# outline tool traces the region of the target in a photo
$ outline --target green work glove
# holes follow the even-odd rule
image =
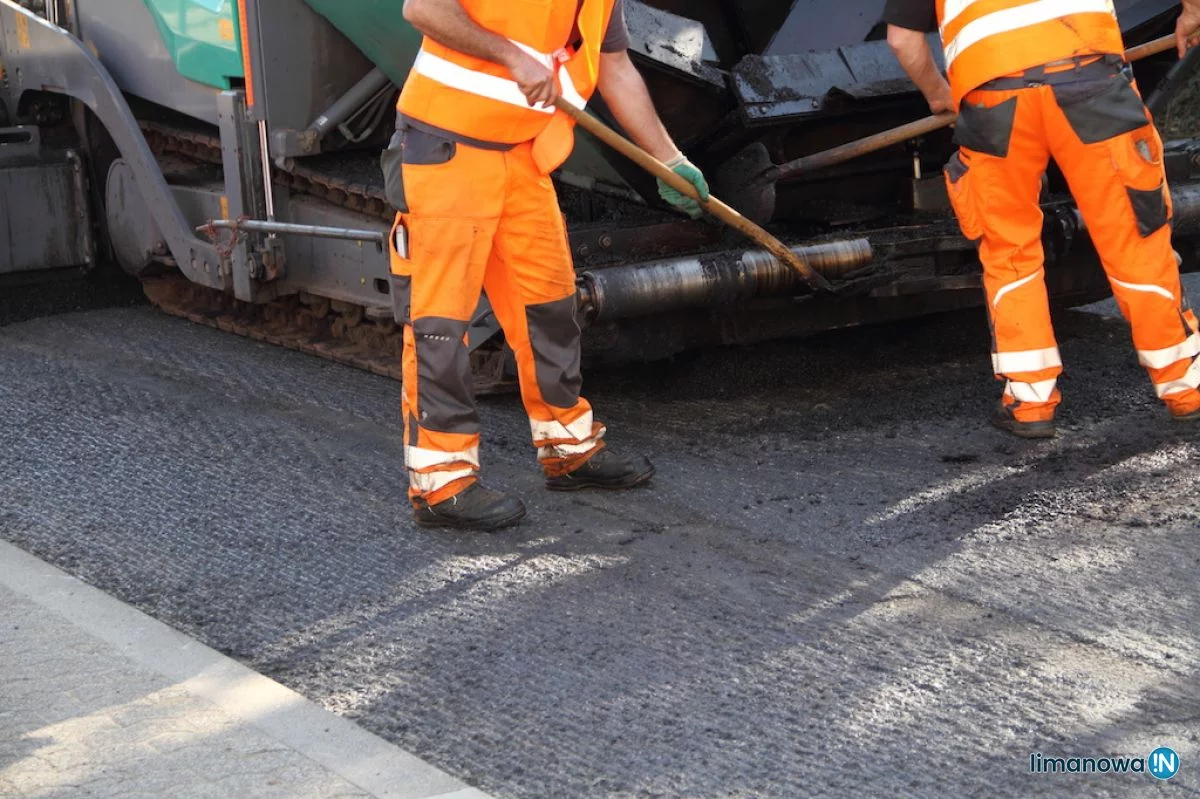
[[[708,184],[702,172],[689,161],[681,152],[680,155],[665,163],[670,169],[696,187],[701,198],[705,200],[709,199],[709,189]],[[703,213],[699,204],[692,198],[682,194],[660,179],[657,182],[660,196],[672,206],[685,212],[693,219],[699,218]]]

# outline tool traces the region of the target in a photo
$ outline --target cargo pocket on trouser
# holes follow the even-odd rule
[[[408,239],[408,230],[404,214],[398,213],[389,235],[390,290],[395,320],[397,324],[403,325],[411,323],[411,292],[412,272],[409,258],[410,246]]]
[[[1146,127],[1150,120],[1144,104],[1129,78],[1122,72],[1109,78],[1078,81],[1056,85],[1053,89],[1055,99],[1071,127],[1083,144],[1094,144]]]
[[[388,146],[380,155],[380,164],[384,179],[386,198],[396,210],[406,214],[410,210],[404,177],[404,165],[417,166],[435,166],[449,163],[457,153],[457,142],[435,134],[402,125],[395,132]]]
[[[444,137],[410,127],[401,120],[387,149],[381,154],[380,163],[384,178],[386,199],[398,212],[389,237],[392,300],[395,320],[400,325],[411,321],[410,307],[412,266],[411,261],[412,243],[411,239],[409,193],[406,183],[406,171],[413,167],[435,167],[450,163],[458,152],[456,143]],[[418,197],[418,204],[428,203]],[[418,184],[413,190],[420,193]]]
[[[1001,158],[1007,157],[1015,120],[1018,98],[1012,97],[996,105],[989,107],[967,102],[963,102],[955,129],[954,140],[961,147],[976,152]]]
[[[1160,137],[1153,125],[1145,125],[1140,129],[1111,140],[1108,144],[1114,165],[1125,187],[1139,235],[1143,238],[1147,238],[1165,227],[1171,220],[1171,204],[1163,164],[1163,149]]]
[[[1169,219],[1168,208],[1165,196],[1165,187],[1150,190],[1139,190],[1127,187],[1127,190],[1137,223],[1139,234],[1145,239],[1166,225]]]
[[[944,174],[948,195],[963,234],[967,239],[977,242],[982,238],[984,232],[982,216],[980,212],[978,200],[972,187],[969,161],[963,158],[961,149],[951,157],[944,170]]]

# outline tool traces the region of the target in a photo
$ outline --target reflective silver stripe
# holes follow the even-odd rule
[[[587,102],[578,91],[575,86],[565,63],[559,67],[558,74],[560,85],[560,92],[564,100],[582,111],[586,107]],[[515,40],[509,40],[517,47],[546,66],[550,70],[554,69],[557,60],[553,54],[546,54]]]
[[[1056,346],[1037,350],[995,353],[992,355],[994,372],[998,374],[1004,374],[1020,372],[1032,372],[1062,366],[1060,351]]]
[[[1005,389],[1005,393],[1022,402],[1037,402],[1041,403],[1048,402],[1056,387],[1057,379],[1052,379],[1030,383],[1026,383],[1009,380]]]
[[[427,449],[408,445],[405,449],[405,459],[407,468],[411,470],[427,469],[438,466],[463,462],[467,463],[478,469],[480,464],[478,450],[478,446],[462,451],[454,451],[450,452]]]
[[[1194,361],[1182,379],[1155,384],[1156,394],[1161,398],[1195,389],[1200,388],[1200,359]]]
[[[955,38],[945,44],[945,59],[947,68],[968,48],[992,36],[1028,27],[1055,19],[1076,14],[1094,12],[1116,14],[1112,0],[1036,0],[1021,5],[988,14],[965,25]],[[962,12],[967,5],[957,11]]]
[[[944,7],[942,20],[939,28],[942,33],[965,11],[980,0],[947,0]]]
[[[1128,290],[1141,292],[1158,294],[1170,300],[1174,301],[1175,297],[1170,291],[1160,286],[1152,284],[1139,284],[1129,283],[1112,278],[1110,278],[1111,282]]]
[[[557,421],[546,421],[530,420],[531,430],[534,442],[562,440],[582,442],[584,441],[593,442],[603,435],[603,430],[600,435],[593,436],[593,413],[589,411],[566,426]]]
[[[497,76],[468,69],[423,50],[418,55],[413,67],[413,71],[449,87],[539,113],[552,114],[554,108],[531,107],[517,83]]]
[[[1177,345],[1157,350],[1138,350],[1139,363],[1144,367],[1159,369],[1167,367],[1179,361],[1200,355],[1200,336],[1194,333],[1183,342]]]
[[[560,89],[560,93],[564,100],[581,111],[587,106],[587,100],[578,92],[565,64],[559,69]]]
[[[541,63],[548,69],[553,69],[555,61],[554,55],[539,51],[534,48],[511,38],[509,41],[519,49]]]
[[[542,113],[553,114],[554,108],[541,105],[530,106],[526,97],[516,82],[487,73],[468,69],[421,49],[413,67],[415,72],[452,88]],[[582,110],[587,103],[575,86],[565,64],[558,69],[561,96],[570,104]],[[552,71],[558,60],[551,54],[547,54],[514,40],[510,40],[514,45]]]
[[[464,469],[449,471],[439,471],[426,473],[416,472],[410,472],[410,484],[412,488],[421,493],[430,493],[438,490],[456,480],[473,476],[477,471],[473,469]]]
[[[992,302],[992,308],[997,307],[1001,299],[1008,293],[1039,278],[1044,275],[1044,270],[1040,269],[1031,275],[1004,286],[997,292]]]

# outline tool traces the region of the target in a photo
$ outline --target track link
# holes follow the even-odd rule
[[[374,320],[366,317],[362,307],[305,294],[288,296],[265,304],[254,304],[241,301],[225,293],[195,284],[178,274],[144,278],[143,289],[150,302],[168,314],[229,333],[312,355],[396,380],[401,380],[402,329],[391,319]],[[476,394],[508,393],[516,384],[506,369],[508,354],[502,347],[481,347],[470,354]]]
[[[151,302],[166,313],[227,332],[317,356],[397,380],[401,379],[400,361],[403,335],[393,320],[375,321],[364,319],[360,306],[337,304],[327,299],[293,295],[264,304],[245,303],[219,291],[194,284],[179,275],[143,279],[144,292]]]
[[[272,176],[273,184],[284,186],[297,193],[313,196],[349,210],[388,222],[393,220],[395,213],[388,203],[382,187],[361,181],[347,180],[312,168],[300,162],[293,162],[288,170],[274,168]],[[207,132],[150,121],[141,121],[142,130],[153,152],[157,154],[175,154],[201,162],[216,165],[223,164],[219,137]]]

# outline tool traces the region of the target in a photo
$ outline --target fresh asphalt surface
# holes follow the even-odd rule
[[[704,352],[663,364],[588,375],[586,389],[618,450],[650,454],[660,470],[652,487],[625,494],[552,494],[541,490],[519,404],[512,396],[483,402],[488,481],[523,495],[531,510],[525,525],[505,535],[476,536],[416,530],[406,516],[396,383],[163,316],[124,290],[81,285],[0,291],[0,535],[500,797],[999,797],[1200,795],[1199,430],[1171,425],[1153,399],[1121,322],[1097,313],[1061,313],[1058,322],[1067,369],[1060,440],[1016,442],[982,423],[999,387],[990,380],[986,328],[978,311],[753,348]],[[1182,756],[1181,774],[1163,784],[1146,774],[1030,775],[1030,752],[1053,756],[1145,755],[1163,744]]]

